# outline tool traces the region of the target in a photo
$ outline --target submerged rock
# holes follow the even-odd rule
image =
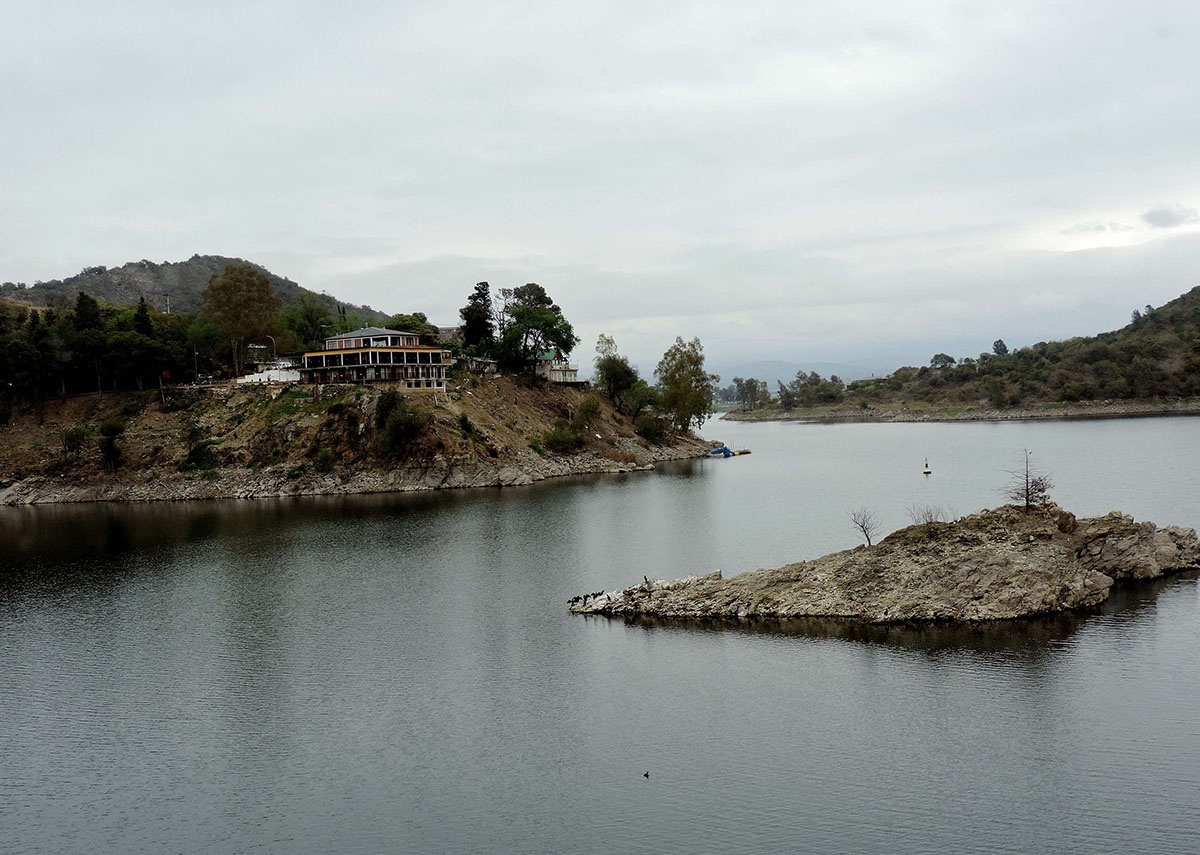
[[[626,617],[647,616],[673,618],[751,618],[840,617],[876,623],[921,620],[977,621],[1007,619],[1092,606],[1105,600],[1116,579],[1149,579],[1177,570],[1200,568],[1200,543],[1193,529],[1157,526],[1116,512],[1097,518],[1079,520],[1051,503],[1026,513],[1016,505],[987,510],[951,523],[931,522],[900,529],[872,547],[862,546],[813,560],[726,578],[719,572],[667,581],[644,578],[640,584],[571,605],[571,612]]]

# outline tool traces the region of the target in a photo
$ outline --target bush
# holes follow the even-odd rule
[[[588,395],[582,401],[570,425],[571,432],[580,434],[592,427],[599,417],[602,410],[600,400],[594,395]]]
[[[459,419],[459,423],[460,429],[464,437],[468,439],[474,439],[480,437],[480,433],[467,414],[465,412],[460,414]]]
[[[399,456],[408,451],[414,443],[426,430],[432,422],[432,415],[418,410],[396,390],[389,390],[380,397],[376,412],[376,423],[377,433],[375,441],[377,450],[384,455]]]
[[[61,438],[64,451],[73,456],[78,454],[92,437],[93,433],[89,428],[82,426],[78,426],[65,429],[61,432]]]
[[[194,443],[186,456],[184,461],[179,464],[179,471],[188,471],[197,470],[208,471],[216,468],[217,462],[212,450],[214,446],[220,443],[220,439],[207,439]]]
[[[186,418],[181,421],[180,435],[183,442],[190,445],[194,444],[200,441],[205,437],[206,431],[192,418]]]
[[[100,429],[101,437],[99,443],[100,454],[103,465],[110,470],[114,470],[120,466],[123,458],[122,450],[117,441],[118,437],[125,431],[125,425],[119,421],[111,420],[104,423]]]
[[[567,424],[561,422],[552,429],[541,436],[541,445],[548,450],[557,453],[566,453],[578,450],[583,444],[583,437],[572,430]]]
[[[658,416],[649,414],[643,414],[638,417],[635,423],[635,430],[637,434],[650,442],[657,444],[662,442],[668,433],[668,424],[664,419]]]
[[[335,460],[333,451],[327,447],[322,447],[318,452],[314,466],[317,472],[324,473],[332,472]]]

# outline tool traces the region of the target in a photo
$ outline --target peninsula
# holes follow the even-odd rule
[[[923,523],[898,530],[880,542],[777,568],[724,578],[721,571],[669,581],[648,579],[617,592],[591,594],[570,604],[572,613],[627,617],[746,619],[833,617],[873,623],[916,621],[990,621],[1053,613],[1092,606],[1105,600],[1116,581],[1155,578],[1171,572],[1200,569],[1200,543],[1193,528],[1160,527],[1114,511],[1102,517],[1081,519],[1049,502],[1028,511],[1012,504],[952,521]]]
[[[594,381],[581,380],[570,355],[580,341],[562,310],[541,285],[532,282],[493,294],[487,281],[475,284],[458,313],[461,325],[441,328],[421,312],[381,313],[316,294],[241,259],[199,255],[177,264],[142,261],[114,269],[92,266],[69,280],[0,286],[0,504],[261,497],[524,485],[555,476],[645,470],[660,461],[701,456],[709,446],[691,432],[711,415],[714,377],[706,372],[700,340],[676,338],[656,368],[653,386],[619,350],[611,336],[598,337]]]
[[[662,461],[702,456],[710,445],[688,433],[664,436],[653,442],[639,435],[632,418],[617,411],[605,398],[582,389],[499,376],[451,382],[443,394],[402,395],[387,386],[224,384],[43,401],[40,413],[20,412],[0,432],[0,505],[105,501],[137,501],[323,495],[525,485],[560,476],[622,472],[650,468]]]

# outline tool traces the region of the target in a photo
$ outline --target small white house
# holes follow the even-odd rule
[[[568,384],[578,384],[578,366],[571,364],[567,358],[558,348],[540,353],[535,366],[535,373],[553,383]]]

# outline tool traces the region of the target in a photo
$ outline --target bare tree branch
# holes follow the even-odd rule
[[[852,524],[864,537],[868,546],[872,546],[872,537],[879,530],[880,524],[878,518],[864,505],[846,512]]]
[[[1043,504],[1049,500],[1049,493],[1054,485],[1048,476],[1031,468],[1031,452],[1025,449],[1025,463],[1023,469],[1005,470],[1010,477],[1010,481],[1002,490],[1002,495],[1009,500],[1022,505],[1026,514],[1034,506]]]

